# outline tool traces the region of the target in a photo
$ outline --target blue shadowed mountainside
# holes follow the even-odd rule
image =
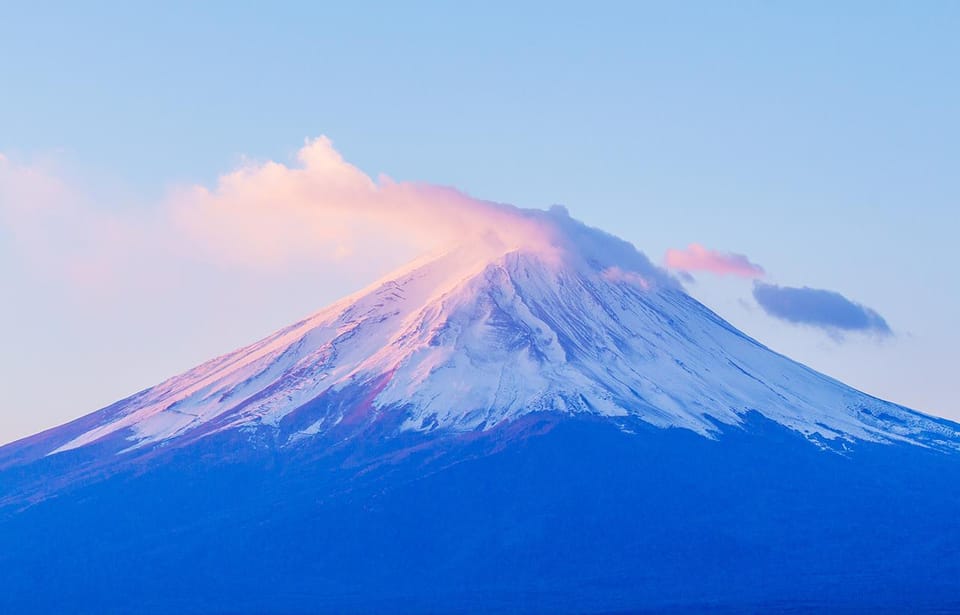
[[[102,482],[78,487],[22,511],[7,507],[0,523],[0,562],[7,590],[0,597],[5,612],[77,613],[626,612],[946,612],[960,607],[956,590],[960,548],[960,458],[907,445],[864,444],[845,454],[823,451],[789,430],[756,416],[713,441],[685,430],[637,426],[631,434],[599,420],[542,415],[474,437],[435,440],[422,435],[403,443],[370,443],[364,451],[319,440],[316,447],[281,453],[253,452],[234,434],[211,437],[203,449],[167,450]]]

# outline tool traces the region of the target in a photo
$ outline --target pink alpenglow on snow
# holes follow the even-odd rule
[[[705,271],[718,275],[730,275],[748,278],[762,278],[765,274],[764,268],[749,261],[747,257],[741,254],[727,253],[709,249],[697,243],[692,243],[685,249],[671,249],[667,250],[664,261],[665,265],[670,269],[687,272]]]

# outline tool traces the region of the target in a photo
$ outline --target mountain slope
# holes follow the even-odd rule
[[[865,395],[769,350],[700,305],[632,246],[555,211],[517,213],[540,229],[535,239],[518,244],[495,236],[428,257],[280,332],[64,426],[0,448],[0,568],[5,578],[0,607],[9,612],[183,613],[444,612],[557,612],[749,610],[932,611],[959,606],[954,589],[960,566],[960,426]]]
[[[455,249],[390,276],[379,283],[253,345],[214,360],[133,397],[103,413],[92,428],[85,426],[47,453],[73,450],[112,435],[123,435],[132,449],[225,429],[275,430],[283,443],[305,438],[343,422],[370,422],[389,414],[400,421],[400,430],[476,431],[537,411],[595,414],[612,418],[634,416],[656,426],[688,428],[706,436],[717,431],[717,424],[736,425],[752,410],[818,441],[904,441],[940,447],[956,447],[960,434],[954,426],[869,397],[773,353],[736,330],[695,301],[635,253],[624,263],[597,261],[577,245],[560,245],[552,251],[515,249],[499,245]],[[567,240],[571,226],[599,254],[617,253],[619,241],[555,213],[544,217]],[[366,407],[330,407],[321,412],[303,412],[304,406],[350,386],[361,386]]]

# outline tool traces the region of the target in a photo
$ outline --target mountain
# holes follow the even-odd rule
[[[514,242],[494,233],[431,255],[279,332],[77,420],[0,449],[0,604],[6,612],[179,613],[785,611],[914,612],[960,609],[960,426],[868,396],[772,351],[717,317],[629,244],[576,221],[557,209],[516,213],[539,230],[536,240]]]

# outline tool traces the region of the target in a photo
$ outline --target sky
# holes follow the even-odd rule
[[[423,189],[457,201],[449,186],[474,197],[535,208],[564,204],[573,216],[629,240],[656,262],[671,266],[691,294],[769,347],[874,395],[940,416],[960,419],[960,383],[955,375],[960,344],[960,283],[955,256],[960,219],[960,4],[946,2],[902,3],[426,3],[85,3],[4,2],[0,10],[0,322],[6,323],[0,366],[0,443],[76,418],[273,331],[369,283],[416,252],[433,221],[411,217],[401,238],[340,217],[318,219],[303,211],[301,198],[316,182],[339,195],[326,170],[348,164],[350,179],[407,202]],[[278,207],[277,185],[292,191]]]

